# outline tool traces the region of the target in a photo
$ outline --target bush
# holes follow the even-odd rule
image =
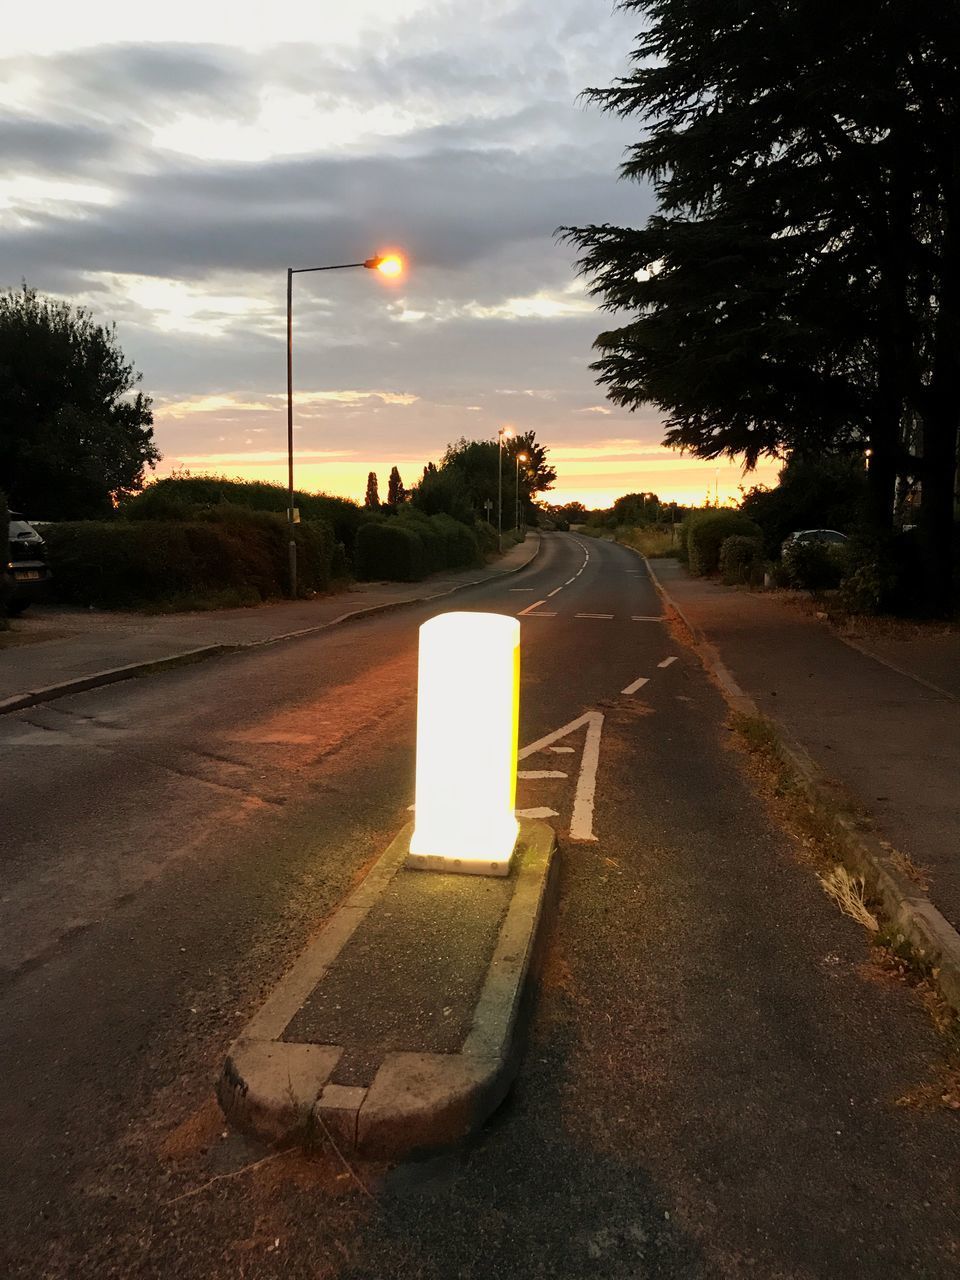
[[[358,576],[366,580],[383,579],[402,581],[417,581],[426,574],[423,543],[415,530],[406,523],[398,519],[364,524],[357,535],[356,566]]]
[[[58,523],[45,529],[48,557],[53,573],[53,593],[62,602],[111,608],[165,606],[202,607],[204,603],[252,603],[286,594],[288,567],[288,525],[282,517],[263,512],[241,511],[225,506],[194,521],[127,521]],[[302,590],[326,590],[330,585],[334,543],[329,529],[319,521],[296,526],[299,583]]]
[[[498,549],[498,541],[496,528],[489,522],[485,520],[479,520],[475,522],[474,528],[481,556],[494,555]]]
[[[720,551],[719,567],[723,582],[727,585],[738,585],[756,582],[762,574],[762,539],[740,535],[731,535],[723,540]]]
[[[721,546],[726,538],[737,535],[757,539],[762,537],[761,530],[754,522],[737,510],[729,509],[710,509],[690,514],[684,522],[686,528],[685,543],[690,571],[697,576],[704,576],[718,572]]]
[[[846,549],[843,545],[812,541],[793,543],[784,555],[784,560],[790,585],[815,592],[838,588],[849,561]]]
[[[0,631],[9,629],[6,611],[6,604],[12,592],[13,584],[11,579],[7,573],[5,567],[9,553],[9,512],[7,500],[5,494],[0,490],[0,547],[2,547],[4,558],[3,563],[0,567]]]
[[[167,520],[190,521],[223,507],[268,513],[286,518],[289,491],[282,485],[261,481],[246,481],[211,475],[166,477],[147,485],[141,493],[125,501],[121,510],[123,516],[132,520]],[[295,498],[303,523],[321,521],[330,526],[337,541],[343,544],[345,555],[352,561],[358,529],[368,516],[358,504],[343,498],[297,491]]]
[[[455,568],[468,567],[478,564],[481,559],[478,539],[473,530],[455,518],[442,513],[430,517],[430,523],[443,539],[444,568]]]

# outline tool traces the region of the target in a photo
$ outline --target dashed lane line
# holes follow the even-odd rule
[[[669,666],[677,660],[676,656],[671,656],[657,664],[660,669],[665,668]]]
[[[613,620],[614,614],[586,613],[578,613],[574,616],[579,619]]]
[[[644,685],[649,682],[649,678],[645,677],[639,677],[620,692],[624,695],[630,695],[638,691]]]
[[[518,779],[536,780],[545,779],[564,778],[568,776],[566,772],[557,770],[518,770],[517,775]]]

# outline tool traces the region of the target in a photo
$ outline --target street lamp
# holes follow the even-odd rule
[[[515,527],[519,532],[520,524],[520,506],[519,479],[519,468],[520,462],[527,463],[529,460],[528,455],[520,452],[516,457],[516,472],[515,485],[516,507]]]
[[[294,526],[297,521],[294,492],[293,411],[292,360],[292,283],[294,274],[357,268],[364,268],[379,271],[384,277],[397,278],[403,271],[403,261],[397,254],[377,255],[360,262],[304,268],[287,268],[287,348],[287,432],[288,454],[288,517],[289,539],[288,549],[289,563],[289,590],[291,598],[297,598],[297,555]]]
[[[514,432],[508,427],[501,427],[498,431],[498,552],[502,552],[502,452],[504,439],[512,436]]]

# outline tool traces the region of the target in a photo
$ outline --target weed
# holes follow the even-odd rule
[[[844,867],[838,864],[832,871],[824,875],[819,875],[818,879],[825,892],[836,902],[842,912],[875,934],[879,928],[878,921],[865,904],[865,880],[861,877],[851,877]]]

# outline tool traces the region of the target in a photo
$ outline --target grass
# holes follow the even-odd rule
[[[614,533],[615,540],[636,550],[645,556],[653,558],[662,557],[676,557],[679,551],[672,528],[648,527],[618,526]]]

